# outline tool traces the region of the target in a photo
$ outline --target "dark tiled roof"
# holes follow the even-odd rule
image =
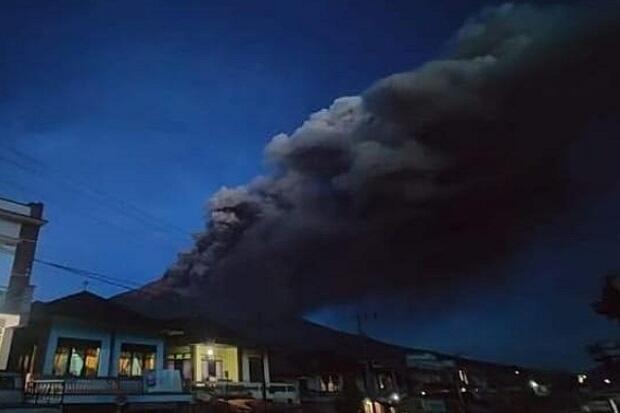
[[[120,327],[138,327],[142,329],[157,330],[157,331],[165,329],[168,325],[161,321],[147,317],[90,292],[85,291],[70,295],[48,302],[34,302],[32,308],[32,317],[40,319],[55,317],[60,317],[73,319],[93,323],[110,325]]]

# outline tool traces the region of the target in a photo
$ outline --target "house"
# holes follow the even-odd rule
[[[182,370],[184,378],[191,381],[194,386],[203,387],[208,384],[219,381],[234,382],[254,382],[259,383],[270,381],[267,354],[260,349],[254,348],[231,330],[202,317],[193,317],[188,319],[172,321],[179,329],[176,335],[168,341],[167,358],[168,367]]]
[[[48,302],[35,302],[32,307],[29,326],[17,330],[15,337],[15,350],[11,355],[11,366],[14,370],[47,376],[100,377],[123,375],[128,376],[142,375],[142,369],[152,369],[163,368],[164,351],[164,337],[158,322],[111,303],[107,300],[90,292],[85,291]]]
[[[42,217],[43,205],[39,203],[25,204],[6,199],[0,197],[0,370],[6,370],[11,346],[14,328],[25,325],[27,323],[33,291],[30,280],[39,231],[45,223]]]
[[[274,382],[271,375],[270,358],[270,351],[257,340],[252,340],[230,328],[201,316],[196,316],[191,318],[172,320],[166,322],[175,326],[175,331],[167,340],[165,368],[179,370],[184,380],[198,393],[204,391],[216,396],[228,398],[247,397],[292,403],[298,402],[298,394],[296,386],[289,382]]]
[[[133,312],[92,293],[84,291],[45,303],[35,302],[32,306],[29,324],[16,330],[9,364],[13,371],[18,371],[32,376],[30,392],[35,400],[42,394],[56,394],[64,405],[78,405],[128,403],[157,403],[170,405],[189,403],[192,399],[190,394],[182,390],[180,376],[163,377],[165,354],[165,341],[170,332],[161,322]],[[162,387],[161,381],[167,381],[168,385]]]
[[[37,302],[33,303],[29,326],[17,330],[10,362],[12,370],[32,375],[37,383],[51,383],[55,380],[62,380],[64,384],[63,403],[111,403],[119,396],[117,389],[124,386],[131,391],[128,396],[134,403],[145,399],[142,389],[144,374],[151,371],[162,371],[175,374],[186,393],[175,395],[168,394],[165,399],[170,403],[191,400],[190,389],[200,397],[251,398],[295,403],[299,401],[296,385],[286,382],[272,382],[270,373],[269,353],[266,349],[203,317],[163,320],[151,318],[89,292],[85,291],[45,303]]]
[[[402,392],[400,376],[403,368],[404,348],[373,340],[367,337],[337,331],[302,319],[280,319],[278,323],[244,323],[243,328],[244,334],[269,349],[272,378],[280,382],[294,383],[298,386],[301,403],[312,409],[326,411],[347,398],[370,398],[387,406],[392,405]],[[377,406],[377,412],[381,409]]]

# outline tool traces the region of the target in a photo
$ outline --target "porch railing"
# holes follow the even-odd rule
[[[66,378],[62,379],[54,378],[38,378],[29,380],[26,385],[25,392],[26,401],[36,404],[62,404],[64,396],[71,395],[98,395],[107,394],[117,395],[140,394],[145,393],[143,382],[141,377],[95,377],[91,378]]]
[[[241,397],[248,398],[261,399],[263,394],[263,384],[256,382],[241,382],[219,381],[217,382],[208,382],[204,387],[213,393],[215,396],[227,398]],[[288,383],[279,383],[273,382],[267,384],[266,393],[267,398],[271,400],[281,399],[297,401],[299,397],[299,391],[295,385]]]
[[[25,390],[25,400],[27,402],[39,405],[59,405],[63,403],[63,399],[65,386],[65,380],[56,380],[50,379],[48,380],[32,380],[27,382]]]
[[[65,379],[65,394],[139,394],[144,393],[144,387],[142,377],[94,377],[92,378],[69,378]]]
[[[251,397],[254,395],[262,393],[262,383],[238,382],[217,381],[219,382],[206,382],[204,388],[216,395],[222,397]]]

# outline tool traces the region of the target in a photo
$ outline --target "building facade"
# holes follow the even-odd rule
[[[0,370],[6,370],[12,343],[14,329],[27,323],[29,315],[33,292],[33,287],[30,282],[40,227],[46,223],[43,219],[43,205],[39,203],[24,204],[6,199],[0,198]]]
[[[164,368],[164,355],[165,331],[157,322],[116,305],[103,298],[89,292],[84,291],[45,303],[35,302],[32,307],[31,317],[27,326],[16,329],[13,348],[9,363],[12,370],[44,377],[80,377],[87,378],[123,376],[128,377],[141,377],[145,371]]]

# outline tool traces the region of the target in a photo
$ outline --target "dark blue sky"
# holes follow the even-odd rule
[[[145,1],[1,2],[0,14],[0,195],[23,201],[43,200],[49,222],[42,234],[38,257],[93,270],[142,283],[160,276],[179,250],[192,245],[189,234],[204,228],[203,204],[218,187],[240,185],[262,171],[262,148],[275,133],[292,131],[311,113],[329,104],[336,97],[358,93],[378,78],[409,69],[444,52],[450,37],[465,18],[489,2],[479,1],[318,1]],[[555,237],[539,241],[515,256],[507,272],[512,276],[491,292],[473,295],[476,290],[452,292],[445,312],[428,314],[421,308],[396,302],[367,303],[369,308],[380,308],[380,317],[368,325],[371,334],[392,341],[501,361],[571,367],[587,364],[584,346],[594,340],[617,334],[617,328],[591,313],[589,306],[600,290],[600,274],[616,264],[618,246],[617,197],[613,194],[581,210],[578,229],[568,217]],[[83,289],[83,278],[37,266],[34,277],[37,298],[48,299]],[[315,319],[347,328],[354,326],[351,306],[317,312]],[[92,281],[88,288],[106,296],[122,290]]]

